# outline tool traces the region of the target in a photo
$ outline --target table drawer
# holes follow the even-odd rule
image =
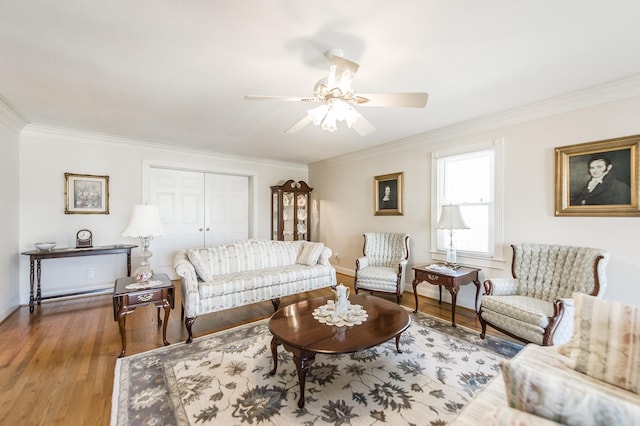
[[[437,285],[442,285],[446,286],[451,285],[452,281],[451,277],[436,274],[434,273],[426,272],[422,274],[421,273],[420,278],[432,284]]]
[[[125,295],[125,301],[124,305],[127,306],[139,305],[148,303],[152,303],[158,301],[163,300],[163,293],[162,288],[158,290],[129,294]]]

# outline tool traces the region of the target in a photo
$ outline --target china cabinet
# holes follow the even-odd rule
[[[297,240],[310,240],[310,214],[309,209],[311,188],[303,181],[296,182],[293,180],[289,180],[282,185],[271,186],[272,196],[272,240],[279,240],[290,241]]]

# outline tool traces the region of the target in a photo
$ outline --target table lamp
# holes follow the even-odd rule
[[[447,266],[451,267],[455,269],[458,267],[456,263],[456,251],[453,242],[453,230],[460,229],[470,229],[468,225],[464,221],[461,214],[460,207],[457,205],[444,205],[442,208],[440,218],[436,226],[436,229],[449,230],[450,236],[450,244],[447,250],[447,261],[446,259]]]
[[[134,276],[137,282],[147,282],[153,277],[153,271],[150,266],[149,260],[153,253],[148,250],[151,238],[166,235],[160,218],[158,205],[135,205],[133,211],[130,222],[126,228],[122,233],[122,237],[132,237],[139,238],[142,249],[140,254],[141,260],[140,266],[134,272]]]

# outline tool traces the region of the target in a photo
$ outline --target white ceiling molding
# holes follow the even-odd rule
[[[130,139],[93,132],[70,129],[38,124],[27,124],[22,131],[22,135],[35,137],[43,139],[84,144],[105,145],[119,145],[129,148],[136,146],[144,149],[161,150],[193,154],[222,159],[240,161],[250,164],[264,165],[265,164],[297,169],[307,169],[307,164],[243,156],[221,152],[215,152],[187,147]]]
[[[4,124],[11,130],[15,133],[19,135],[22,130],[29,122],[7,99],[0,95],[0,122]]]

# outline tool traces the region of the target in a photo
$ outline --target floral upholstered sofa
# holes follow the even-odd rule
[[[640,308],[609,301],[588,295],[575,293],[575,330],[569,342],[562,346],[544,347],[529,343],[513,360],[501,362],[502,371],[465,407],[452,424],[460,426],[495,425],[551,425],[560,424],[585,426],[592,425],[640,425]]]
[[[186,310],[185,325],[188,332],[187,344],[193,340],[192,326],[198,315],[210,313],[263,301],[271,300],[276,310],[279,305],[280,297],[336,285],[336,271],[329,262],[331,250],[322,243],[302,241],[279,241],[248,239],[218,246],[180,250],[174,255],[173,266],[175,271],[181,278],[183,314]]]

